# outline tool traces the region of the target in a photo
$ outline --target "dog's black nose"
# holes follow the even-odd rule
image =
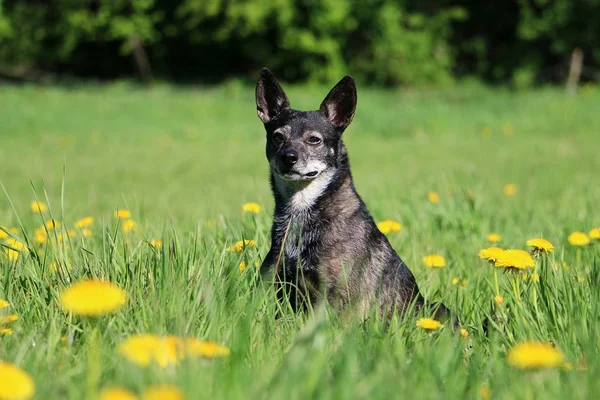
[[[295,164],[298,160],[298,153],[294,150],[284,150],[281,155],[281,159],[284,164],[289,167]]]

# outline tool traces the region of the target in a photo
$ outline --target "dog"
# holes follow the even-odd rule
[[[261,266],[261,276],[274,278],[279,286],[279,299],[287,299],[294,310],[305,308],[325,298],[336,310],[344,312],[348,309],[354,309],[366,316],[373,307],[378,307],[382,315],[422,308],[425,303],[413,274],[392,247],[386,237],[377,227],[365,204],[354,187],[347,150],[342,140],[343,133],[353,120],[357,103],[356,84],[351,76],[346,76],[333,87],[316,111],[300,111],[291,108],[287,95],[269,69],[265,68],[260,72],[255,91],[257,113],[266,131],[266,155],[270,170],[270,183],[275,202],[274,216],[271,232],[271,247]],[[449,315],[448,309],[440,303],[436,315]]]

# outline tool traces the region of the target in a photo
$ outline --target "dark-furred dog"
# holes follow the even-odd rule
[[[292,109],[285,93],[271,72],[266,68],[261,71],[256,88],[257,112],[266,129],[266,154],[270,168],[270,179],[275,201],[271,248],[261,267],[262,276],[269,275],[281,285],[279,293],[296,309],[325,297],[332,306],[341,311],[350,307],[365,315],[376,305],[387,316],[392,311],[404,312],[413,305],[418,309],[425,304],[412,273],[391,246],[384,234],[380,232],[353,184],[347,151],[341,136],[353,119],[357,102],[356,86],[352,77],[346,76],[329,92],[317,111],[301,111]],[[438,314],[448,315],[447,309],[439,304]]]

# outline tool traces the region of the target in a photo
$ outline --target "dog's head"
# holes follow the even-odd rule
[[[326,171],[336,168],[341,147],[341,135],[351,122],[355,111],[357,99],[355,83],[351,76],[344,77],[328,94],[317,111],[300,111],[292,109],[285,93],[275,77],[268,69],[264,68],[261,72],[256,87],[256,96],[257,112],[265,127],[267,136],[266,151],[272,174],[284,182],[301,184],[310,182]]]

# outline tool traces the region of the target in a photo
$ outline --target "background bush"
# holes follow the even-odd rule
[[[491,82],[531,83],[563,80],[566,75],[569,57],[574,48],[581,48],[585,55],[584,78],[595,80],[600,59],[600,34],[597,22],[600,18],[600,0],[516,0],[501,2],[426,0],[186,0],[178,2],[167,0],[0,0],[0,71],[13,74],[39,72],[86,77],[111,78],[138,76],[138,67],[132,54],[134,38],[142,42],[154,75],[165,79],[209,82],[234,77],[253,77],[261,66],[267,65],[288,81],[332,81],[349,71],[363,82],[381,85],[441,85],[458,76],[475,76]]]

